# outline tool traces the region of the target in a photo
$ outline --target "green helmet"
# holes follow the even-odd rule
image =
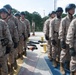
[[[49,13],[49,16],[53,14],[56,14],[56,11],[51,11],[53,12]]]
[[[74,4],[70,4],[65,8],[65,12],[67,12],[71,9],[76,8],[76,5]]]
[[[7,9],[5,8],[1,8],[0,11],[0,13],[4,12],[8,14],[9,14]]]
[[[21,12],[20,14],[25,16],[26,15],[25,12]]]
[[[56,11],[57,12],[63,12],[63,9],[60,7],[58,7]]]
[[[20,17],[21,16],[19,12],[18,12],[13,15],[18,16]]]
[[[12,10],[12,7],[8,4],[4,6],[7,10],[8,9]]]

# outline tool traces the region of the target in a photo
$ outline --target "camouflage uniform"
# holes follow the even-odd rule
[[[56,13],[57,12],[54,11],[50,12],[48,16],[50,17],[44,22],[43,30],[45,37],[45,38],[47,41],[48,46],[47,44],[48,52],[48,57],[51,61],[52,59],[52,55],[51,42],[51,37],[50,39],[49,34],[50,26],[49,28],[50,22],[54,17],[55,17]]]
[[[59,37],[61,41],[65,41],[66,43],[66,39],[67,31],[71,21],[72,21],[69,17],[69,15],[68,15],[62,19],[59,30]],[[66,49],[62,49],[61,51],[60,58],[60,62],[64,63],[66,61],[70,61],[70,59],[69,50],[68,52],[69,48],[66,44]]]
[[[59,32],[60,41],[62,50],[61,49],[60,62],[60,70],[62,74],[66,74],[65,73],[64,65],[66,61],[67,63],[66,64],[66,68],[69,70],[70,59],[69,48],[68,44],[66,44],[66,37],[68,29],[69,26],[71,22],[74,18],[73,15],[75,12],[75,8],[76,8],[75,4],[68,4],[66,8],[65,7],[65,12],[68,13],[67,16],[62,19],[60,27]]]
[[[5,46],[2,46],[1,44],[1,40],[0,43],[0,64],[2,67],[1,68],[2,74],[0,75],[8,75],[8,72],[7,61],[5,53],[6,51]],[[4,21],[0,19],[0,40],[3,38],[5,38],[9,39],[9,43],[8,46],[11,45],[12,45],[12,39],[10,34],[9,29],[7,25]]]
[[[67,36],[67,41],[66,41],[68,45],[69,43],[69,47],[72,48],[73,46],[74,50],[73,55],[71,55],[70,66],[70,70],[71,72],[75,72],[75,74],[73,75],[76,75],[76,19],[74,19],[71,23],[68,29]]]
[[[26,28],[26,32],[27,34],[25,35],[29,36],[26,38],[28,38],[29,37],[30,33],[30,22],[26,19],[22,20],[21,18],[22,24],[23,22]],[[25,55],[26,57],[26,53],[27,43],[27,39],[25,39],[24,42]]]
[[[19,38],[19,42],[18,49],[18,53],[21,54],[23,53],[23,45],[24,39],[26,39],[27,38],[26,27],[24,24],[25,23],[22,23],[19,19],[18,22],[18,26]]]
[[[28,19],[27,19],[22,20],[21,18],[21,20],[26,26],[27,35],[31,34],[30,33],[30,23]]]
[[[17,60],[16,62],[17,54],[17,48],[19,40],[18,29],[18,21],[15,16],[11,15],[9,17],[8,15],[8,20],[10,24],[9,27],[10,25],[10,27],[14,26],[14,31],[13,29],[10,28],[11,29],[10,32],[12,32],[12,29],[13,31],[13,33],[11,33],[12,35],[13,42],[14,46],[14,48],[12,48],[12,52],[9,54],[9,58],[10,66],[9,64],[10,69],[9,67],[10,73],[11,74],[13,74],[13,66],[16,71],[17,67]],[[11,22],[12,23],[10,23],[10,22]],[[12,26],[12,24],[13,24],[13,25]]]
[[[19,40],[18,34],[17,27],[13,21],[9,19],[6,20],[8,21],[6,21],[9,27],[10,33],[13,40],[14,37],[15,42],[18,42]],[[14,43],[13,43],[11,52],[9,54],[9,58],[8,56],[10,64],[13,64],[14,62],[14,60],[15,56],[14,58],[15,49],[13,47]],[[17,54],[16,53],[16,55],[17,55]]]
[[[49,30],[50,21],[53,19],[51,18],[50,18],[45,21],[43,29],[44,35],[48,37],[49,38],[51,38],[49,36],[49,32],[50,28]],[[47,41],[48,46],[47,44],[48,48],[48,56],[51,60],[52,53],[51,48],[51,40],[49,39]]]
[[[57,61],[56,60],[56,58],[59,57],[60,53],[60,48],[59,41],[59,37],[58,39],[59,35],[58,37],[59,28],[61,20],[62,19],[60,19],[56,17],[55,18],[51,20],[50,25],[50,34],[49,34],[51,38],[51,40],[55,40],[56,41],[56,45],[53,45],[52,43],[52,56],[53,60]]]
[[[10,53],[9,60],[14,59],[12,60],[13,62],[11,63],[11,61],[10,62],[11,65],[9,65],[10,68],[9,69],[11,73],[11,75],[13,75],[13,66],[15,70],[17,69],[17,62],[16,62],[16,57],[17,57],[17,46],[18,46],[19,37],[18,37],[18,31],[16,31],[17,35],[15,35],[16,37],[14,37],[12,39],[13,40],[13,44],[15,45],[13,46],[14,50],[12,49],[13,51],[12,51],[13,53]],[[14,25],[16,29],[18,28],[18,20],[12,15],[12,7],[9,4],[7,4],[5,6],[2,6],[7,9],[8,12],[8,17],[6,17],[8,20],[10,20],[11,22],[13,22]],[[10,30],[11,31],[12,29]],[[14,35],[13,35],[14,36]]]

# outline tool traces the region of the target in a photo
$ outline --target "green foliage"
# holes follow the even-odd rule
[[[41,31],[42,29],[42,19],[39,13],[37,12],[33,12],[32,15],[32,19],[35,23],[36,27],[36,31]]]
[[[50,16],[46,16],[42,18],[42,22],[44,25],[44,23],[49,17]]]
[[[64,14],[63,12],[62,17],[62,18],[66,16],[68,14]]]
[[[20,12],[19,11],[13,8],[12,13],[15,14],[16,12]]]
[[[76,17],[76,13],[74,16]]]
[[[31,24],[32,20],[32,14],[27,11],[25,11],[26,16],[25,16],[30,22]]]

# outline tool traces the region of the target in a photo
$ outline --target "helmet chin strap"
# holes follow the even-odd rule
[[[72,14],[68,12],[69,15],[72,16]]]
[[[61,19],[61,16],[59,15],[57,15],[57,18]]]
[[[6,18],[2,18],[3,20],[7,19],[7,16]]]
[[[3,20],[7,19],[8,16],[4,17],[6,18],[2,18]]]
[[[10,16],[12,14],[10,13],[7,15]]]
[[[69,14],[69,18],[72,20],[73,18],[73,14],[69,13],[67,14]]]
[[[11,12],[7,15],[10,16],[12,12],[13,11],[9,11]]]

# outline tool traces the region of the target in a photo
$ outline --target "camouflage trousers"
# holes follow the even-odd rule
[[[13,47],[12,50],[8,55],[7,57],[8,61],[9,64],[13,64],[14,62],[14,58],[15,56],[14,55],[15,51]]]
[[[20,55],[23,51],[23,41],[24,43],[23,39],[25,38],[21,37],[20,36],[18,48],[18,52]]]
[[[76,54],[75,56],[71,56],[70,65],[70,71],[73,71],[71,72],[76,71]],[[76,41],[74,40],[75,41],[74,44],[75,52],[76,50]]]
[[[9,64],[13,64],[15,60],[15,59],[17,56],[17,49],[14,49],[13,46],[11,51],[7,56],[7,57]]]
[[[0,69],[1,75],[8,75],[8,71],[7,62],[7,56],[6,55],[1,57],[0,58],[0,65],[2,65],[2,67]]]
[[[51,40],[50,38],[47,42],[47,43],[48,55],[51,55],[52,57],[52,48],[51,44]]]
[[[69,47],[70,46],[66,45],[66,49],[62,49],[60,55],[60,62],[63,63],[70,61],[70,56],[69,51]]]
[[[53,44],[52,47],[52,57],[53,59],[60,58],[60,40],[59,39],[55,39],[55,40],[57,44],[54,46]]]

